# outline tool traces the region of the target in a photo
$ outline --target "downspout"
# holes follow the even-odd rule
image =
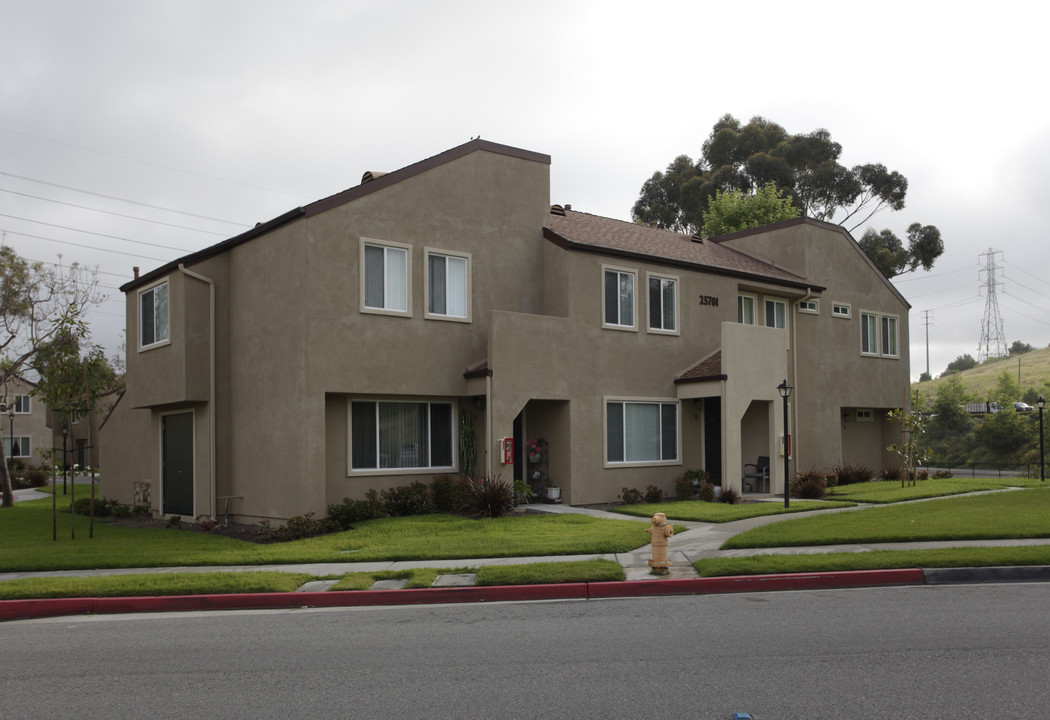
[[[205,283],[209,285],[209,321],[210,339],[209,418],[210,448],[209,459],[210,517],[213,521],[216,516],[216,424],[215,419],[216,405],[216,315],[215,284],[213,280],[185,268],[184,263],[178,263],[178,270],[185,275]]]
[[[486,399],[485,404],[486,410],[485,414],[486,418],[485,428],[486,438],[485,446],[486,478],[491,479],[493,476],[492,469],[492,457],[494,453],[492,443],[493,442],[492,431],[493,422],[492,417],[493,412],[492,395],[492,374],[490,372],[486,374]]]
[[[816,297],[811,288],[807,287],[806,294],[793,304],[796,310],[795,320],[792,324],[791,333],[792,373],[792,379],[791,383],[796,389],[796,401],[791,408],[791,427],[798,429],[798,406],[797,393],[798,383],[797,340],[797,320],[800,313],[800,304]],[[798,432],[793,432],[792,449],[795,461],[796,473],[799,466],[799,457],[797,440]]]

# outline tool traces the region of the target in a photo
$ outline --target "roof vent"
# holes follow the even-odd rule
[[[698,233],[696,233],[691,236],[691,241],[696,243],[703,244],[705,240],[703,236]]]
[[[366,171],[363,175],[361,181],[362,185],[366,183],[370,182],[381,177],[386,174],[386,172],[370,171]]]
[[[566,216],[566,208],[564,208],[560,205],[556,204],[552,205],[550,210],[551,214],[564,217]]]

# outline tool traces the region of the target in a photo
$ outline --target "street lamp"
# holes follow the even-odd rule
[[[1036,403],[1039,410],[1039,427],[1040,449],[1040,474],[1041,482],[1045,481],[1044,447],[1043,420],[1043,411],[1045,404],[1045,399],[1041,396],[1037,399]]]
[[[790,499],[789,463],[788,422],[788,399],[793,388],[785,378],[777,389],[783,400],[783,447],[782,445],[784,460],[784,507],[789,509]]]

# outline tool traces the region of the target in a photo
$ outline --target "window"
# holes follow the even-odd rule
[[[428,252],[427,257],[427,288],[428,300],[427,315],[436,317],[465,319],[469,318],[469,257]]]
[[[16,395],[11,398],[10,409],[17,414],[28,414],[31,412],[30,397],[29,395]]]
[[[604,322],[605,326],[625,328],[633,328],[635,324],[634,318],[635,296],[635,276],[633,272],[610,269],[604,269]]]
[[[369,310],[404,314],[408,314],[409,302],[409,251],[407,247],[402,247],[365,243],[363,249],[363,307]]]
[[[165,281],[140,293],[139,297],[140,313],[140,348],[144,348],[168,341],[169,335],[168,285]]]
[[[454,440],[453,405],[449,402],[351,401],[350,406],[350,430],[351,470],[410,469],[451,469],[454,465],[453,446]]]
[[[649,326],[651,330],[666,332],[677,332],[677,279],[652,275],[648,277],[649,289]]]
[[[755,308],[756,300],[754,297],[745,295],[738,295],[738,322],[744,324],[754,325],[756,321],[755,318]]]
[[[833,317],[846,318],[851,318],[851,310],[850,305],[841,303],[833,303],[832,308],[832,313]]]
[[[864,422],[873,422],[873,415],[872,410],[868,409],[859,409],[856,413],[857,421]]]
[[[31,456],[30,439],[28,436],[17,436],[13,437],[3,437],[5,454],[9,458],[27,458]]]
[[[786,329],[786,302],[781,300],[767,300],[765,302],[765,323],[767,327],[772,327],[782,329]]]
[[[882,318],[882,333],[881,337],[882,345],[882,352],[884,356],[893,357],[897,357],[898,353],[898,340],[897,325],[898,319],[893,316],[888,316],[884,315]]]
[[[818,314],[819,312],[818,300],[805,300],[799,302],[799,311],[805,313]]]
[[[606,428],[607,432],[606,459],[608,463],[649,463],[678,461],[678,404],[674,402],[645,402],[607,401],[606,406]]]
[[[879,355],[878,332],[878,316],[874,314],[861,312],[861,353],[865,355]]]

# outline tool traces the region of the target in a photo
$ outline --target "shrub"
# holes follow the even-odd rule
[[[461,513],[469,501],[470,490],[465,480],[461,477],[446,474],[437,476],[431,481],[430,487],[435,511],[443,513]]]
[[[676,496],[679,501],[684,501],[691,500],[694,494],[694,490],[692,480],[684,476],[677,479],[675,483],[676,491]]]
[[[713,502],[715,499],[715,487],[713,483],[709,482],[705,482],[700,485],[698,493],[698,499],[707,502]]]
[[[363,500],[357,500],[346,497],[340,504],[330,504],[327,509],[328,517],[343,530],[351,529],[354,523],[386,516],[377,492],[371,488]]]
[[[710,481],[710,475],[707,470],[694,468],[685,471],[683,477],[693,483],[698,485]]]
[[[723,487],[721,495],[720,502],[728,504],[736,504],[740,502],[740,494],[734,487]]]
[[[416,481],[408,485],[383,490],[381,494],[383,507],[386,513],[393,517],[428,514],[434,511],[434,501],[429,487],[422,482]]]
[[[333,532],[340,529],[337,523],[331,518],[318,519],[314,518],[315,512],[310,512],[303,515],[298,515],[289,518],[284,525],[274,530],[270,529],[268,523],[264,524],[263,531],[267,533],[270,539],[278,541],[289,541]]]
[[[658,503],[662,501],[664,497],[664,494],[663,490],[654,485],[649,484],[647,487],[644,496],[645,503]]]
[[[936,479],[949,479],[953,477],[953,473],[948,470],[940,470],[935,472],[933,476]],[[924,480],[928,478],[923,476],[924,472],[928,477],[928,471],[919,471],[920,479]]]
[[[827,487],[825,477],[814,470],[810,470],[803,473],[797,474],[791,484],[791,496],[804,499],[821,499],[825,497]]]
[[[167,528],[177,528],[181,527],[181,521],[182,519],[180,515],[174,515],[170,517],[166,524]]]
[[[834,487],[838,484],[838,478],[834,473],[823,474],[826,486],[829,490]]]
[[[621,492],[620,497],[625,504],[639,504],[643,502],[643,494],[637,489],[624,487]]]
[[[131,508],[114,500],[99,497],[94,500],[94,517],[109,517],[126,518],[131,516],[132,512]],[[75,514],[82,516],[88,516],[91,512],[91,497],[82,497],[76,499],[73,504]]]
[[[885,468],[880,474],[880,479],[888,481],[895,481],[900,479],[902,471],[900,467],[891,467],[889,468]]]
[[[848,464],[849,465],[836,466],[833,470],[838,480],[837,485],[843,485],[870,482],[875,475],[873,471],[865,466]]]
[[[469,493],[468,510],[476,516],[494,518],[504,516],[512,512],[515,506],[513,485],[498,475],[494,478],[488,479],[483,478],[466,480]]]
[[[200,521],[199,526],[201,530],[205,532],[209,532],[213,530],[217,527],[217,521],[213,519],[207,518]]]

